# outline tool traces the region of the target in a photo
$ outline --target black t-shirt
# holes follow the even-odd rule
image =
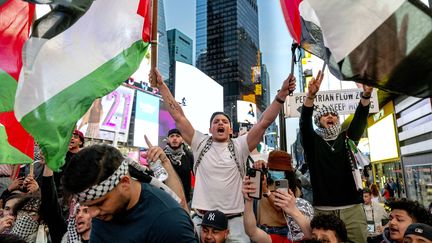
[[[174,169],[178,175],[182,183],[185,194],[186,200],[188,203],[191,199],[191,194],[190,196],[191,186],[191,173],[193,169],[193,166],[194,160],[192,152],[183,145],[182,145],[186,154],[181,157],[181,164],[172,163],[172,165]],[[172,161],[169,155],[170,160]]]
[[[189,216],[171,196],[161,190],[146,183],[141,183],[142,188],[139,200],[135,206],[129,210],[116,216],[112,220],[107,222],[96,218],[92,219],[92,227],[90,241],[95,243],[104,242],[134,242],[139,243],[144,242],[149,243],[156,242],[154,243],[164,242],[168,243],[173,242],[199,242],[195,236],[193,224]]]

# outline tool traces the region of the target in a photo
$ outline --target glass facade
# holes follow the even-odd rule
[[[419,155],[411,156],[407,157],[403,157],[405,168],[406,188],[408,196],[411,199],[416,200],[423,204],[427,208],[432,201],[432,163],[431,165],[432,158],[432,154],[423,154]]]
[[[205,66],[205,58],[207,50],[207,0],[196,0],[196,67],[202,70]]]
[[[257,65],[257,53],[259,49],[258,12],[256,0],[211,0],[203,1],[197,0],[197,67],[224,87],[224,111],[230,115],[232,106],[237,100],[241,100],[243,95],[253,94],[255,90],[255,86],[251,81],[251,67]],[[233,120],[237,121],[235,111],[233,115]],[[238,132],[238,127],[236,123],[234,129]],[[258,105],[261,102],[255,101]]]
[[[173,95],[175,95],[175,62],[178,61],[192,65],[192,61],[193,43],[192,39],[175,28],[171,30],[167,31],[168,43],[170,66],[170,77],[167,83],[167,85]]]
[[[165,20],[164,7],[163,0],[158,0],[158,68],[161,74],[165,79],[169,79],[169,60],[168,47],[166,31],[166,25]]]

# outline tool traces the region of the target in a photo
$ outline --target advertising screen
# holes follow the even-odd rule
[[[149,148],[145,141],[144,136],[145,134],[152,144],[153,145],[158,145],[159,113],[159,97],[153,95],[148,93],[137,90],[136,104],[135,109],[135,116],[133,145],[137,147]]]
[[[212,114],[217,111],[223,111],[223,87],[215,81],[193,66],[180,62],[176,62],[176,74],[175,97],[176,101],[179,102],[186,116],[196,130],[207,134],[211,123],[209,120]]]
[[[237,102],[237,115],[238,121],[239,123],[256,124],[257,122],[257,115],[256,104],[251,102],[239,100]]]
[[[126,142],[129,129],[129,126],[135,90],[122,86],[121,86],[109,94],[101,98],[95,100],[90,108],[82,118],[77,122],[78,129],[83,132],[85,137],[113,141],[116,133],[117,132],[118,141]]]
[[[393,114],[390,114],[385,117],[370,127],[369,126],[368,131],[370,154],[371,162],[383,161],[385,160],[398,159],[399,155],[398,148],[395,131],[395,124]]]

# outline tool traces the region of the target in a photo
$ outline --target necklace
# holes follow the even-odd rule
[[[335,140],[333,144],[334,145],[330,145],[326,140],[324,140],[326,143],[330,148],[332,152],[335,152],[334,146],[336,142]]]

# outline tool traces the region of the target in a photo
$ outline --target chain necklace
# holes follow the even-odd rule
[[[332,152],[335,152],[334,146],[336,143],[336,141],[334,141],[333,145],[331,145],[325,140],[324,140],[326,143],[330,148]]]

